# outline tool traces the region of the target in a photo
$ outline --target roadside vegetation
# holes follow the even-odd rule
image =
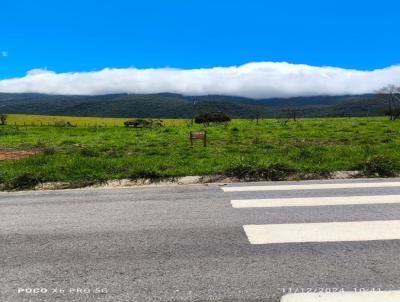
[[[38,183],[51,182],[69,182],[71,187],[79,187],[115,179],[160,179],[191,175],[214,175],[218,174],[248,180],[281,180],[298,175],[307,174],[323,176],[337,170],[357,170],[368,176],[395,176],[400,169],[400,120],[389,121],[386,117],[356,118],[316,118],[295,120],[281,119],[234,120],[224,123],[194,123],[190,120],[156,120],[157,127],[137,127],[123,126],[128,119],[84,118],[11,115],[7,118],[7,125],[0,126],[0,185],[3,190],[34,188]],[[206,149],[199,140],[191,147],[188,132],[206,130],[208,139]],[[139,120],[130,120],[133,124]]]

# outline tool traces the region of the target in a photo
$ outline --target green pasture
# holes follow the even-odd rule
[[[189,175],[223,174],[250,179],[284,179],[287,175],[295,173],[315,173],[320,175],[339,170],[357,170],[369,168],[379,175],[392,174],[398,170],[400,155],[400,121],[390,121],[385,117],[369,118],[317,118],[289,121],[270,119],[256,121],[248,120],[235,120],[227,125],[215,125],[209,126],[197,125],[191,126],[190,120],[163,120],[165,126],[152,129],[135,129],[122,127],[126,119],[35,116],[10,115],[6,126],[0,126],[0,151],[21,150],[37,150],[39,154],[31,157],[12,161],[6,160],[0,161],[0,183],[4,189],[29,188],[40,182],[48,182],[57,181],[70,182],[72,186],[82,186],[112,179],[165,178]],[[203,147],[199,140],[192,148],[189,139],[189,131],[206,130],[208,138],[207,147]],[[57,121],[68,121],[77,127],[55,127],[50,125]]]

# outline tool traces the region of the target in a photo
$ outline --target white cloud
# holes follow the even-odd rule
[[[6,51],[1,51],[1,56],[6,57],[8,56],[8,52]]]
[[[25,77],[0,80],[0,92],[32,92],[54,94],[66,94],[93,95],[115,93],[156,93],[167,92],[194,95],[219,94],[258,98],[323,95],[358,94],[373,92],[389,84],[400,84],[400,65],[369,71],[365,71],[328,67],[318,67],[297,64],[266,62],[257,62],[238,66],[188,70],[167,68],[153,69],[138,69],[134,68],[118,69],[107,68],[100,71],[90,72],[64,73],[57,73],[47,70],[37,69],[29,71]]]

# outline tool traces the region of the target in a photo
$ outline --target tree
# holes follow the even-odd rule
[[[297,120],[297,109],[298,108],[294,107],[287,110],[287,116],[288,120],[289,118],[294,119],[292,120],[296,122]]]
[[[390,117],[388,118],[391,120],[396,120],[400,118],[400,108],[394,108],[393,107],[386,109],[384,112],[385,115]]]
[[[389,116],[390,121],[391,120],[395,120],[400,118],[400,87],[398,86],[392,85],[388,85],[377,92],[377,94],[378,98],[387,103],[387,109],[384,111],[385,115]]]
[[[232,120],[231,119],[228,115],[223,112],[219,111],[212,111],[210,112],[197,114],[195,118],[195,123],[200,124],[205,124],[207,125],[211,123],[227,123]]]
[[[7,121],[8,116],[4,114],[0,114],[0,125],[5,125],[6,123],[6,119]]]
[[[294,123],[295,122],[297,121],[298,111],[298,107],[296,106],[296,102],[297,101],[293,100],[288,105],[285,111],[286,111],[287,117],[289,119],[293,119]]]
[[[255,109],[252,109],[253,113],[250,117],[251,121],[256,121],[256,125],[259,125],[259,120],[262,119],[262,115],[259,109],[259,108]]]

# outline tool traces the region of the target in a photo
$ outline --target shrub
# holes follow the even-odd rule
[[[54,125],[56,127],[76,127],[76,125],[74,125],[68,121],[56,121]]]
[[[164,176],[159,172],[152,168],[138,168],[140,169],[136,169],[130,173],[128,178],[133,180],[142,179],[158,180],[162,178]]]
[[[381,155],[374,155],[370,157],[365,161],[365,162],[361,164],[361,169],[366,176],[391,177],[396,176],[397,168],[393,161],[388,158]]]
[[[97,151],[87,148],[83,148],[82,150],[81,148],[80,154],[85,157],[95,157],[99,155]]]
[[[21,175],[20,175],[15,178],[11,180],[11,182],[7,184],[8,189],[31,189],[41,182],[40,177],[31,173],[25,173]]]
[[[234,163],[224,172],[228,176],[234,177],[245,180],[270,180],[274,181],[287,179],[288,177],[296,172],[297,170],[284,163],[274,163],[267,165],[258,165],[255,163],[239,161],[239,162]]]
[[[285,127],[288,125],[289,119],[277,119],[277,122],[278,126]]]
[[[106,156],[112,158],[118,158],[123,157],[125,153],[121,150],[116,148],[110,148],[112,149],[104,150]]]
[[[385,115],[390,117],[390,120],[396,120],[400,118],[400,108],[389,108],[384,111],[384,113]]]
[[[235,177],[239,179],[248,179],[251,173],[252,174],[253,174],[254,164],[253,166],[250,162],[246,162],[242,160],[238,160],[231,163],[229,167],[224,171],[226,175],[231,177]]]
[[[52,155],[56,153],[56,148],[55,148],[51,146],[47,146],[49,147],[45,147],[43,150],[43,154],[46,155]]]
[[[6,114],[0,114],[0,125],[5,125],[6,123],[6,121],[8,117]]]
[[[212,112],[202,113],[198,114],[195,118],[195,123],[200,124],[220,123],[227,123],[232,120],[231,119],[228,115],[223,112],[217,111],[216,112]]]
[[[163,126],[163,124],[162,120],[143,119],[132,119],[134,120],[129,120],[124,122],[125,127],[142,128],[148,128],[159,127]]]
[[[264,179],[269,180],[284,180],[288,178],[288,177],[296,172],[296,169],[295,169],[287,164],[283,163],[273,163],[266,167],[266,169],[261,169],[262,174],[261,174]]]

